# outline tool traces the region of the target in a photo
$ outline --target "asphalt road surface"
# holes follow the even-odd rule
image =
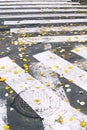
[[[38,1],[39,2],[24,0],[0,0],[0,130],[59,130],[57,129],[63,130],[67,129],[68,130],[87,130],[87,5],[82,5],[78,2],[73,2],[65,0],[61,1]]]

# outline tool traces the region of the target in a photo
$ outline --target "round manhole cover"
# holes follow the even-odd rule
[[[18,95],[17,95],[12,104],[12,105],[17,111],[25,116],[35,118],[40,118],[41,116],[41,119],[47,116],[54,115],[52,114],[56,112],[54,111],[57,111],[59,107],[59,99],[57,95],[50,89],[46,89],[46,87],[44,90],[44,88],[37,90],[33,88],[34,89],[27,89],[23,91]],[[39,104],[38,102],[39,100]]]
[[[14,100],[12,104],[11,105],[16,111],[24,116],[31,118],[40,118],[41,119],[41,117],[39,117],[39,116],[26,102],[19,96],[21,95],[17,95]]]

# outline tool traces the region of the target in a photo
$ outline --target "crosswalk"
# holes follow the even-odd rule
[[[72,52],[73,52],[81,56],[86,59],[87,59],[87,54],[86,56],[87,52],[87,46],[86,48],[83,44],[82,46],[79,46],[73,49]]]
[[[63,129],[72,130],[86,130],[87,128],[87,81],[87,33],[87,5],[82,5],[78,2],[73,2],[70,0],[64,0],[60,1],[58,0],[44,1],[12,0],[1,0],[0,3],[0,87],[1,85],[0,93],[2,93],[0,97],[0,103],[1,101],[0,109],[3,112],[0,112],[0,128],[3,130],[7,129],[13,130],[17,129],[22,130],[28,129],[35,130],[65,130]],[[34,119],[33,115],[38,118],[41,118],[41,121],[37,121],[39,125],[34,126],[30,126],[27,117],[29,117],[29,113]],[[11,117],[11,114],[14,116],[14,121]],[[32,109],[30,114],[30,106]],[[16,125],[18,121],[20,125]],[[17,112],[21,114],[20,117]],[[29,119],[34,123],[32,119]],[[27,123],[24,122],[27,121]]]

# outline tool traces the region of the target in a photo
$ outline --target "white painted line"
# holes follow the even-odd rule
[[[6,101],[1,99],[0,100],[0,130],[5,130],[4,127],[6,124],[7,126],[7,112]]]
[[[14,41],[16,42],[13,44],[17,44],[22,41],[22,43],[23,41],[25,45],[26,44],[31,45],[33,41],[34,44],[37,44],[39,42],[44,43],[48,43],[46,42],[51,43],[64,42],[83,42],[87,41],[87,35],[73,35],[71,36],[40,36],[34,37],[22,38],[18,38],[18,41]]]
[[[23,1],[25,1],[23,0],[1,0],[1,2],[13,2],[11,1],[15,2],[13,1],[17,2],[20,1],[18,2]],[[65,2],[70,1],[72,0],[61,0],[61,2]],[[60,0],[57,0],[57,3],[59,1],[60,3]],[[32,0],[32,2],[36,2],[33,0]],[[24,0],[26,1],[28,1],[28,0]],[[39,2],[40,2],[40,1],[39,0]]]
[[[44,87],[44,85],[40,82],[34,78],[29,74],[24,72],[24,70],[15,63],[13,62],[12,61],[10,58],[6,57],[5,58],[1,58],[0,61],[0,77],[2,77],[6,78],[6,81],[5,81],[17,94],[21,93],[20,95],[26,103],[30,105],[40,116],[44,118],[48,115],[53,113],[57,108],[58,110],[59,104],[59,97],[50,89],[46,87]],[[4,69],[2,69],[2,66],[4,66]],[[51,109],[50,107],[51,105]],[[38,112],[37,110],[38,108]],[[42,113],[41,111],[42,109]]]
[[[9,2],[13,1],[14,2],[19,2],[17,1],[21,2],[24,0],[1,0],[0,0],[0,2]],[[72,0],[61,0],[61,2],[67,2]],[[36,2],[33,0],[31,1],[29,2]],[[60,3],[60,0],[57,0],[57,2],[59,1]],[[29,0],[25,0],[27,2]],[[50,2],[52,2],[51,0]],[[37,0],[37,2],[38,2],[38,1]],[[40,2],[40,1],[39,0],[39,2]],[[43,2],[43,1],[42,0],[42,2]],[[55,0],[55,1],[56,1],[56,0]]]
[[[46,1],[42,2],[43,1],[37,2],[39,1],[35,2],[23,1],[16,2],[15,1],[11,2],[0,3],[0,5],[4,5],[4,4],[8,5],[12,4],[11,5],[18,4],[22,5],[20,4],[30,4],[31,5],[36,4],[34,5],[39,4],[37,5],[41,4],[39,5],[43,4],[47,4],[49,5],[52,4],[56,4],[54,5],[58,4],[62,4],[65,5],[63,4],[67,5],[71,5],[74,4],[72,5],[81,4],[78,2],[53,2],[55,1],[51,2],[44,2]]]
[[[35,58],[46,66],[49,67],[51,67],[52,70],[59,74],[64,76],[64,78],[69,79],[67,80],[71,81],[78,86],[86,91],[87,91],[87,72],[83,70],[82,70],[79,68],[75,66],[69,62],[53,53],[49,51],[45,51],[47,52],[40,53],[36,55],[34,55],[34,59]],[[70,65],[72,68],[73,69],[69,69]],[[59,66],[59,68],[55,67],[58,66]]]
[[[73,26],[69,26],[67,27],[42,27],[28,28],[20,28],[22,29],[18,28],[11,28],[10,30],[11,34],[12,32],[17,33],[33,33],[37,32],[41,33],[41,31],[47,32],[51,31],[50,32],[57,31],[61,32],[59,31],[84,31],[82,30],[86,31],[87,30],[87,26],[76,26],[78,27]]]
[[[74,52],[74,53],[79,55],[85,58],[86,60],[87,58],[87,47],[83,45],[79,45],[81,46],[75,46],[77,47],[73,48],[74,49],[70,51],[73,52]]]
[[[76,14],[72,13],[66,14],[68,13],[60,14],[55,14],[49,13],[51,14],[47,13],[45,14],[30,14],[32,15],[26,14],[25,15],[23,14],[18,15],[20,14],[13,15],[11,14],[12,15],[5,14],[7,15],[0,15],[0,18],[7,18],[5,19],[10,18],[8,19],[13,18],[29,18],[42,17],[40,18],[45,17],[62,17],[62,16],[66,17],[70,16],[79,17],[77,16],[84,17],[82,16],[86,17],[87,15],[87,14],[83,13],[74,13]]]
[[[20,9],[25,8],[34,8],[38,7],[39,8],[43,8],[43,7],[45,8],[50,7],[48,8],[61,7],[74,7],[72,8],[76,7],[75,8],[81,7],[82,8],[87,7],[87,5],[65,5],[67,4],[64,5],[60,4],[62,5],[57,4],[51,5],[47,4],[49,5],[45,5],[41,4],[43,5],[10,5],[6,6],[8,5],[2,6],[0,6],[1,9],[9,8],[7,9],[14,8],[22,8]]]
[[[79,23],[77,22],[82,23],[87,23],[87,19],[58,19],[60,20],[54,19],[56,20],[52,19],[54,20],[18,20],[20,21],[16,20],[12,21],[11,20],[7,21],[5,19],[4,24],[5,25],[15,25],[28,24],[48,24],[51,23],[49,24],[56,23],[54,24],[61,23]]]
[[[2,14],[5,13],[17,13],[15,12],[22,13],[20,12],[29,13],[33,12],[31,13],[36,12],[50,12],[50,11],[54,12],[58,11],[56,12],[74,12],[72,11],[76,12],[74,11],[80,12],[84,12],[82,11],[87,12],[87,9],[81,9],[83,8],[79,9],[73,9],[75,8],[71,9],[54,9],[48,8],[50,9],[46,9],[42,8],[44,9],[40,8],[42,9],[20,9],[22,10],[18,9],[16,9],[12,10],[14,9],[4,10],[0,10],[0,11]]]

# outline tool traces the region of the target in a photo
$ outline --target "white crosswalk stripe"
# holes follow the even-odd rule
[[[72,36],[44,36],[42,37],[38,36],[40,37],[36,37],[22,38],[18,38],[18,42],[17,40],[14,44],[16,45],[20,43],[21,41],[25,44],[31,45],[32,41],[33,41],[34,44],[40,43],[40,42],[44,43],[48,42],[49,43],[53,43],[54,41],[54,44],[60,42],[74,42],[78,41],[79,42],[83,42],[87,41],[87,35],[82,35],[84,36],[78,35],[74,35]]]
[[[32,2],[32,3],[28,1],[23,1],[19,2],[21,1],[17,2],[13,1],[14,2],[10,2],[0,3],[0,5],[4,5],[4,4],[8,5],[21,4],[19,5],[26,4],[33,4],[31,5],[35,4],[34,5],[38,4],[36,5],[41,4],[39,5],[44,4],[46,5],[47,3],[48,5],[52,4],[56,5],[55,4],[65,5],[63,4],[68,5],[74,4],[72,5],[76,4],[74,5],[79,5],[81,3],[77,2],[69,2],[71,3],[67,2],[55,2],[57,3],[53,2]]]
[[[9,1],[14,2],[20,2],[24,1],[24,0],[1,0],[1,2],[11,2]],[[61,0],[61,2],[65,2],[70,1],[72,0]],[[26,2],[30,2],[27,0],[25,0]],[[30,1],[32,2],[37,2],[35,1]],[[59,1],[60,3],[60,0],[56,1],[58,2]],[[40,2],[40,1],[39,0],[39,2]],[[50,0],[50,2],[51,2],[51,1]]]
[[[14,13],[20,12],[19,13],[23,12],[26,13],[24,12],[28,13],[32,13],[35,12],[33,13],[39,12],[37,13],[46,12],[76,12],[74,11],[81,12],[87,12],[87,9],[25,9],[27,10],[23,9],[19,10],[21,9],[12,10],[14,9],[11,9],[7,10],[0,10],[1,13],[11,13],[9,12]]]
[[[64,20],[28,20],[14,21],[6,21],[5,20],[4,25],[14,25],[27,24],[42,24],[55,23],[55,24],[58,23],[72,23],[70,22],[75,23],[77,22],[82,23],[82,22],[87,23],[87,19],[66,19]]]
[[[78,46],[74,48],[73,48],[72,52],[76,53],[76,54],[81,56],[87,59],[87,47],[83,45],[79,45],[81,46]]]
[[[79,17],[86,17],[87,15],[87,14],[83,13],[79,14],[81,13],[74,13],[76,14],[72,13],[68,14],[67,13],[61,14],[55,14],[49,13],[51,14],[48,13],[44,14],[30,14],[32,15],[26,14],[25,15],[21,14],[22,15],[17,14],[16,16],[14,15],[15,16],[11,15],[6,14],[8,15],[0,15],[0,18],[10,19],[11,18],[31,18],[38,17],[36,18],[41,18],[45,17],[43,18],[48,17],[50,20],[50,17],[54,17],[52,18],[57,17],[63,17],[63,16],[67,18],[68,17],[76,17],[74,16]]]
[[[23,5],[17,5],[13,6],[15,5],[11,5],[5,6],[7,5],[3,6],[0,6],[0,9],[4,9],[17,8],[23,9],[24,8],[36,8],[37,7],[38,8],[56,8],[54,7],[58,8],[59,6],[59,8],[63,7],[63,8],[67,7],[71,8],[70,7],[76,8],[81,7],[82,8],[86,8],[87,6],[87,5],[82,5],[84,6],[78,5],[61,5],[57,4],[59,5],[55,4],[51,5],[52,4],[46,5],[41,4],[43,5],[41,5],[40,3],[39,7],[37,6],[39,5],[25,5],[27,6]]]
[[[11,27],[10,32],[14,33],[12,32],[17,33],[30,33],[41,32],[41,30],[44,30],[45,32],[52,31],[59,31],[59,32],[64,30],[65,31],[79,31],[86,30],[86,26],[79,26],[75,27],[69,26],[67,27],[42,27],[28,28],[20,28],[22,29],[18,28],[12,28]]]
[[[87,76],[87,72],[84,71],[75,66],[74,66],[70,63],[58,56],[54,54],[49,51],[41,53],[33,56],[35,57],[35,58],[41,62],[46,66],[52,68],[52,70],[61,75],[63,74],[63,76],[69,80],[70,80],[76,84],[83,89],[87,91],[87,86],[86,82]],[[59,66],[59,68],[56,68],[56,66]],[[71,69],[68,68],[71,67]],[[81,77],[79,76],[82,75]],[[53,58],[50,58],[51,57]]]

